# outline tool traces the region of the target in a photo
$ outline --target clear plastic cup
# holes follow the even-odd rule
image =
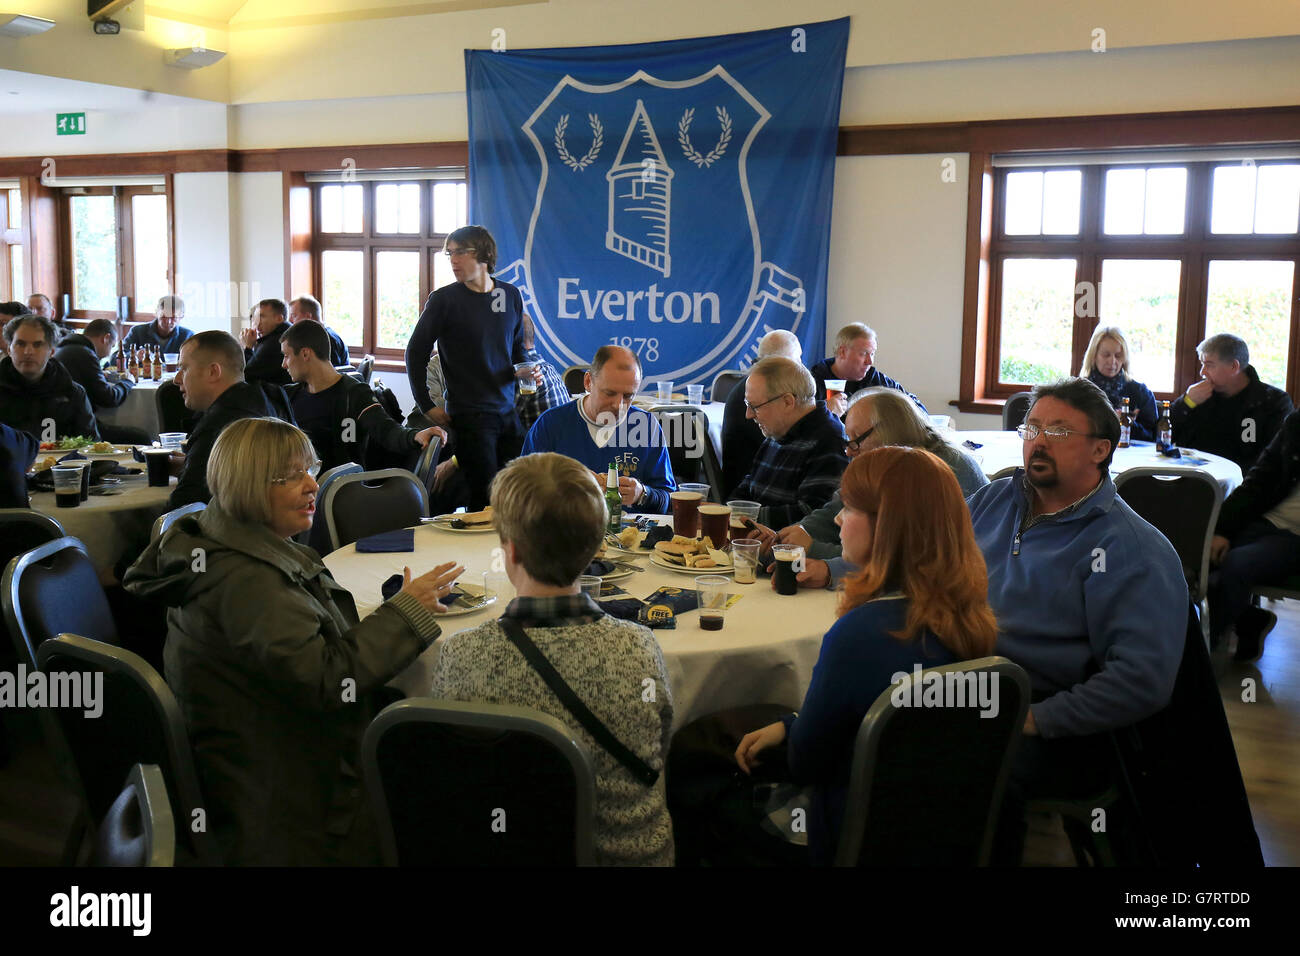
[[[805,570],[805,550],[803,546],[778,544],[773,547],[775,589],[778,594],[790,596],[798,592],[797,574]]]
[[[698,606],[700,613],[700,627],[706,630],[719,630],[723,628],[727,597],[728,577],[720,575],[703,575],[694,578],[698,596]]]
[[[656,385],[658,404],[670,404],[672,401],[672,395],[674,382],[670,381],[657,381]]]
[[[53,479],[57,507],[62,508],[78,507],[81,503],[82,467],[70,464],[52,466],[51,471]]]
[[[579,575],[578,582],[581,591],[589,595],[594,600],[599,600],[601,587],[603,583],[601,577],[594,575],[584,575]]]
[[[536,383],[533,377],[534,363],[519,363],[514,365],[515,377],[519,387],[520,393],[524,395],[530,395],[535,393],[537,389]]]
[[[181,432],[159,433],[159,443],[161,447],[169,449],[180,450],[187,437],[187,433]]]
[[[687,400],[688,404],[699,406],[703,404],[703,396],[704,386],[701,384],[690,384],[686,386]]]
[[[733,541],[730,546],[733,564],[735,581],[739,584],[752,584],[756,579],[761,545],[761,541],[745,539]]]
[[[825,379],[826,396],[827,400],[831,399],[835,393],[843,393],[846,388],[847,380]]]
[[[731,500],[726,503],[731,508],[730,525],[730,540],[746,537],[749,532],[744,519],[749,519],[757,523],[761,506],[759,502],[746,500]]]

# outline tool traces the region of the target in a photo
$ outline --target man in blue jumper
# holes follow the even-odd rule
[[[1023,802],[1039,796],[1082,797],[1102,790],[1109,779],[1109,752],[1104,732],[1134,724],[1167,706],[1182,656],[1187,623],[1188,593],[1179,557],[1165,537],[1118,497],[1108,470],[1119,435],[1119,422],[1103,392],[1086,379],[1072,378],[1035,388],[1021,433],[1025,468],[982,488],[968,499],[974,531],[988,568],[989,602],[999,622],[997,652],[1024,667],[1031,679],[1033,700],[1009,782],[996,853],[1000,862],[1016,864],[1023,844]]]
[[[669,510],[669,496],[676,488],[668,449],[658,422],[647,412],[630,404],[640,387],[642,372],[637,355],[627,348],[609,345],[600,347],[584,379],[585,396],[544,412],[529,431],[521,453],[554,452],[576,459],[597,474],[603,486],[609,463],[614,462],[618,470],[620,495],[624,506],[637,512],[663,514]]]

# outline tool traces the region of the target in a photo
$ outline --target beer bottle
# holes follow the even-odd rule
[[[122,343],[119,343],[116,359],[116,368],[120,376],[127,372],[127,365],[125,349]]]
[[[622,503],[619,488],[617,469],[613,462],[608,467],[607,484],[605,495],[608,511],[607,531],[612,534],[619,534],[621,529]]]
[[[1161,402],[1161,411],[1155,432],[1155,439],[1157,454],[1166,455],[1173,446],[1172,426],[1170,415],[1170,402],[1166,400]]]
[[[163,373],[163,365],[160,347],[155,347],[154,351],[152,367],[152,379],[155,381],[161,381]]]
[[[138,360],[138,354],[136,349],[131,349],[129,358],[128,371],[132,377],[138,379],[140,371]]]
[[[1120,435],[1118,443],[1118,448],[1123,448],[1130,447],[1131,439],[1131,428],[1133,419],[1129,397],[1123,397],[1120,415]]]

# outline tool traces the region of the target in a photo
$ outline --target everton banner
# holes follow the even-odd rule
[[[728,36],[636,45],[504,52],[466,51],[472,221],[491,230],[498,244],[497,277],[520,287],[544,356],[560,368],[587,364],[601,344],[624,344],[639,353],[647,378],[710,384],[717,371],[751,365],[759,338],[774,328],[793,330],[810,362],[823,355],[834,161],[849,22],[845,19]]]

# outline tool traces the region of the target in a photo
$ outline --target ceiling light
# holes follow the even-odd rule
[[[55,21],[34,16],[7,14],[0,14],[0,35],[15,37],[25,37],[44,33],[55,25]]]
[[[164,50],[164,60],[169,65],[189,69],[199,69],[216,63],[226,55],[223,51],[196,46],[186,48]]]

